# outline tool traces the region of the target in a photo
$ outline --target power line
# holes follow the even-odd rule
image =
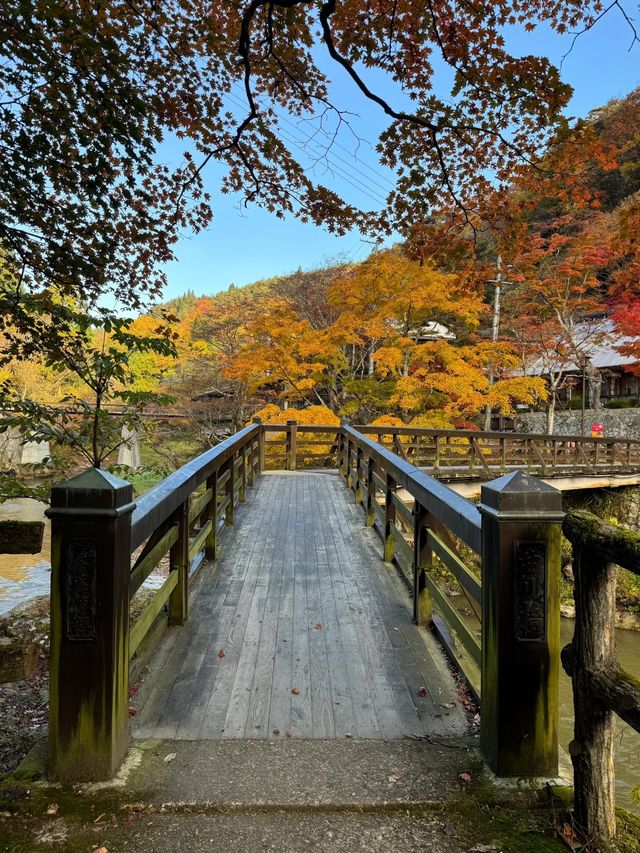
[[[395,189],[395,184],[391,180],[362,160],[354,153],[340,143],[330,134],[322,128],[318,128],[315,134],[305,136],[297,125],[285,116],[276,112],[279,121],[290,126],[296,133],[302,136],[305,144],[311,144],[321,151],[326,151],[322,145],[314,140],[314,135],[321,134],[331,142],[331,155],[343,163],[357,174],[361,180],[372,184],[384,192],[389,192],[387,188],[380,183],[378,179],[384,181],[390,189]],[[339,148],[347,153],[349,157],[368,170],[377,178],[374,180],[335,151],[335,147]],[[247,107],[245,102],[229,93],[237,106]],[[326,152],[323,157],[328,157]],[[233,85],[239,88],[238,84]]]
[[[383,205],[386,203],[386,199],[382,198],[377,192],[377,190],[368,183],[364,183],[368,178],[363,178],[356,175],[333,162],[326,153],[323,157],[331,167],[331,169],[341,176],[345,181],[355,188],[367,195],[378,204]],[[304,146],[312,141],[310,137],[303,139],[297,139],[285,133],[284,129],[280,126],[279,131],[280,135],[291,145],[293,145],[309,156],[310,153]],[[228,95],[234,104],[244,106],[239,100],[232,95]]]

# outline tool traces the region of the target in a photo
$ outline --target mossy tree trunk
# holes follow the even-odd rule
[[[582,616],[577,622],[573,645],[572,679],[575,715],[574,739],[569,747],[574,769],[575,785],[575,818],[587,835],[607,840],[615,836],[615,790],[613,742],[614,730],[613,713],[604,701],[605,697],[594,690],[593,675],[597,672],[615,666],[615,606],[616,566],[602,561],[601,557],[582,549],[576,549],[574,564],[576,609]]]

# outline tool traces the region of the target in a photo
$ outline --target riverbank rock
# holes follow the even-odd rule
[[[627,630],[640,631],[640,615],[632,612],[618,610],[616,613],[616,627]],[[574,605],[560,605],[561,616],[572,619],[575,619],[576,610]]]
[[[38,554],[42,550],[44,527],[44,521],[25,521],[10,519],[2,519],[0,523],[0,554]]]
[[[0,684],[23,680],[32,677],[35,673],[38,661],[38,644],[25,642],[9,637],[0,637]]]

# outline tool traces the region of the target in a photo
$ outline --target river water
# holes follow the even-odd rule
[[[5,500],[0,506],[0,519],[7,519],[27,521],[45,520],[45,526],[42,553],[32,555],[0,555],[0,614],[5,613],[14,607],[36,596],[48,594],[50,589],[50,525],[44,517],[45,504],[39,501],[27,498]]]
[[[42,553],[35,555],[0,555],[0,614],[38,595],[48,594],[50,586],[50,534],[48,521],[46,521]],[[631,790],[640,783],[640,734],[616,719],[616,796],[619,804],[640,813],[640,805],[631,800]],[[619,660],[622,666],[640,679],[640,632],[617,630],[616,635]],[[45,507],[43,503],[29,499],[15,499],[0,504],[0,519],[42,520]],[[572,738],[573,714],[571,683],[569,678],[561,671],[560,696],[561,713],[560,728],[560,742],[565,749]],[[573,633],[573,620],[561,619],[562,646],[570,641]]]

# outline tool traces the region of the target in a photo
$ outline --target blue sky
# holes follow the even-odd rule
[[[260,279],[318,266],[340,259],[361,260],[371,251],[371,245],[363,241],[357,231],[338,238],[311,224],[303,224],[291,216],[284,221],[256,207],[243,207],[239,199],[217,193],[220,166],[212,163],[205,174],[206,185],[214,197],[214,221],[208,230],[194,237],[184,237],[176,247],[177,260],[167,266],[168,285],[163,298],[172,298],[190,289],[201,295],[226,289],[231,283],[241,285]],[[629,28],[614,8],[593,30],[581,36],[563,63],[563,78],[574,87],[574,95],[567,112],[573,116],[583,116],[612,98],[621,97],[640,84],[640,50],[637,45],[629,52],[631,38]],[[347,200],[368,208],[376,207],[389,189],[388,177],[377,163],[373,147],[384,122],[379,109],[361,98],[340,68],[325,65],[334,85],[333,97],[340,106],[357,114],[350,119],[355,131],[362,140],[354,160],[355,140],[347,131],[339,136],[341,146],[330,153],[332,173],[317,172],[323,181],[341,193]],[[539,28],[533,35],[514,30],[509,36],[509,46],[516,53],[537,53],[546,55],[558,66],[569,48],[572,36],[559,37],[546,28]],[[287,141],[300,140],[308,131],[292,123],[284,125]],[[374,82],[393,98],[391,85],[378,77]],[[179,143],[167,144],[172,159],[179,156],[181,148]]]

